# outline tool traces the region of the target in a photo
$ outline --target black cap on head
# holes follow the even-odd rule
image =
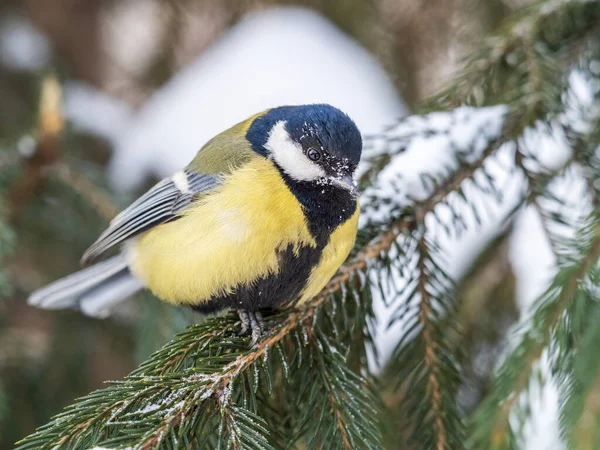
[[[285,129],[292,140],[301,145],[305,152],[311,148],[317,148],[333,159],[340,161],[345,160],[352,173],[360,161],[362,146],[362,140],[360,132],[353,121],[344,113],[338,109],[328,104],[313,104],[311,105],[287,106],[275,108],[254,120],[246,135],[255,152],[267,156],[268,152],[265,147],[271,131],[276,124],[281,121],[285,122]]]

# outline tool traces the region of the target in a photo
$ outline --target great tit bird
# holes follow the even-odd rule
[[[114,246],[122,246],[119,254],[57,281],[33,293],[28,300],[30,304],[49,309],[74,307],[89,315],[105,318],[117,303],[144,287],[165,301],[207,313],[229,308],[239,311],[243,333],[251,330],[254,340],[265,330],[260,311],[303,302],[317,295],[348,256],[356,236],[359,212],[358,191],[353,175],[361,156],[362,142],[360,133],[353,121],[341,110],[325,104],[276,107],[255,115],[216,136],[205,145],[186,168],[161,181],[113,219],[108,227],[81,258],[84,266],[95,262]]]

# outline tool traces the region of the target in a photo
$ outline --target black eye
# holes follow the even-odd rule
[[[318,161],[320,158],[321,160],[321,154],[317,149],[313,148],[309,148],[307,152],[307,156],[313,161]]]

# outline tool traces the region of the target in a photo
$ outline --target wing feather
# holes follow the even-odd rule
[[[212,175],[202,175],[187,169],[170,178],[166,178],[158,183],[113,219],[107,228],[85,253],[82,258],[82,263],[86,264],[95,260],[110,248],[131,238],[157,225],[176,219],[181,212],[192,202],[197,195],[204,194],[211,191],[220,184],[219,177]]]

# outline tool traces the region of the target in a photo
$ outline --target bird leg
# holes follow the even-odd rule
[[[238,314],[241,322],[241,326],[240,335],[244,335],[251,331],[252,338],[251,345],[253,346],[257,343],[260,338],[264,333],[265,329],[265,324],[261,314],[259,311],[252,311],[238,310]]]
[[[238,334],[241,336],[245,335],[250,330],[251,324],[248,312],[244,310],[237,310],[241,323],[241,328]]]
[[[256,345],[258,341],[264,334],[265,329],[265,325],[264,321],[260,312],[256,311],[252,313],[249,313],[250,317],[252,334],[251,346]]]

